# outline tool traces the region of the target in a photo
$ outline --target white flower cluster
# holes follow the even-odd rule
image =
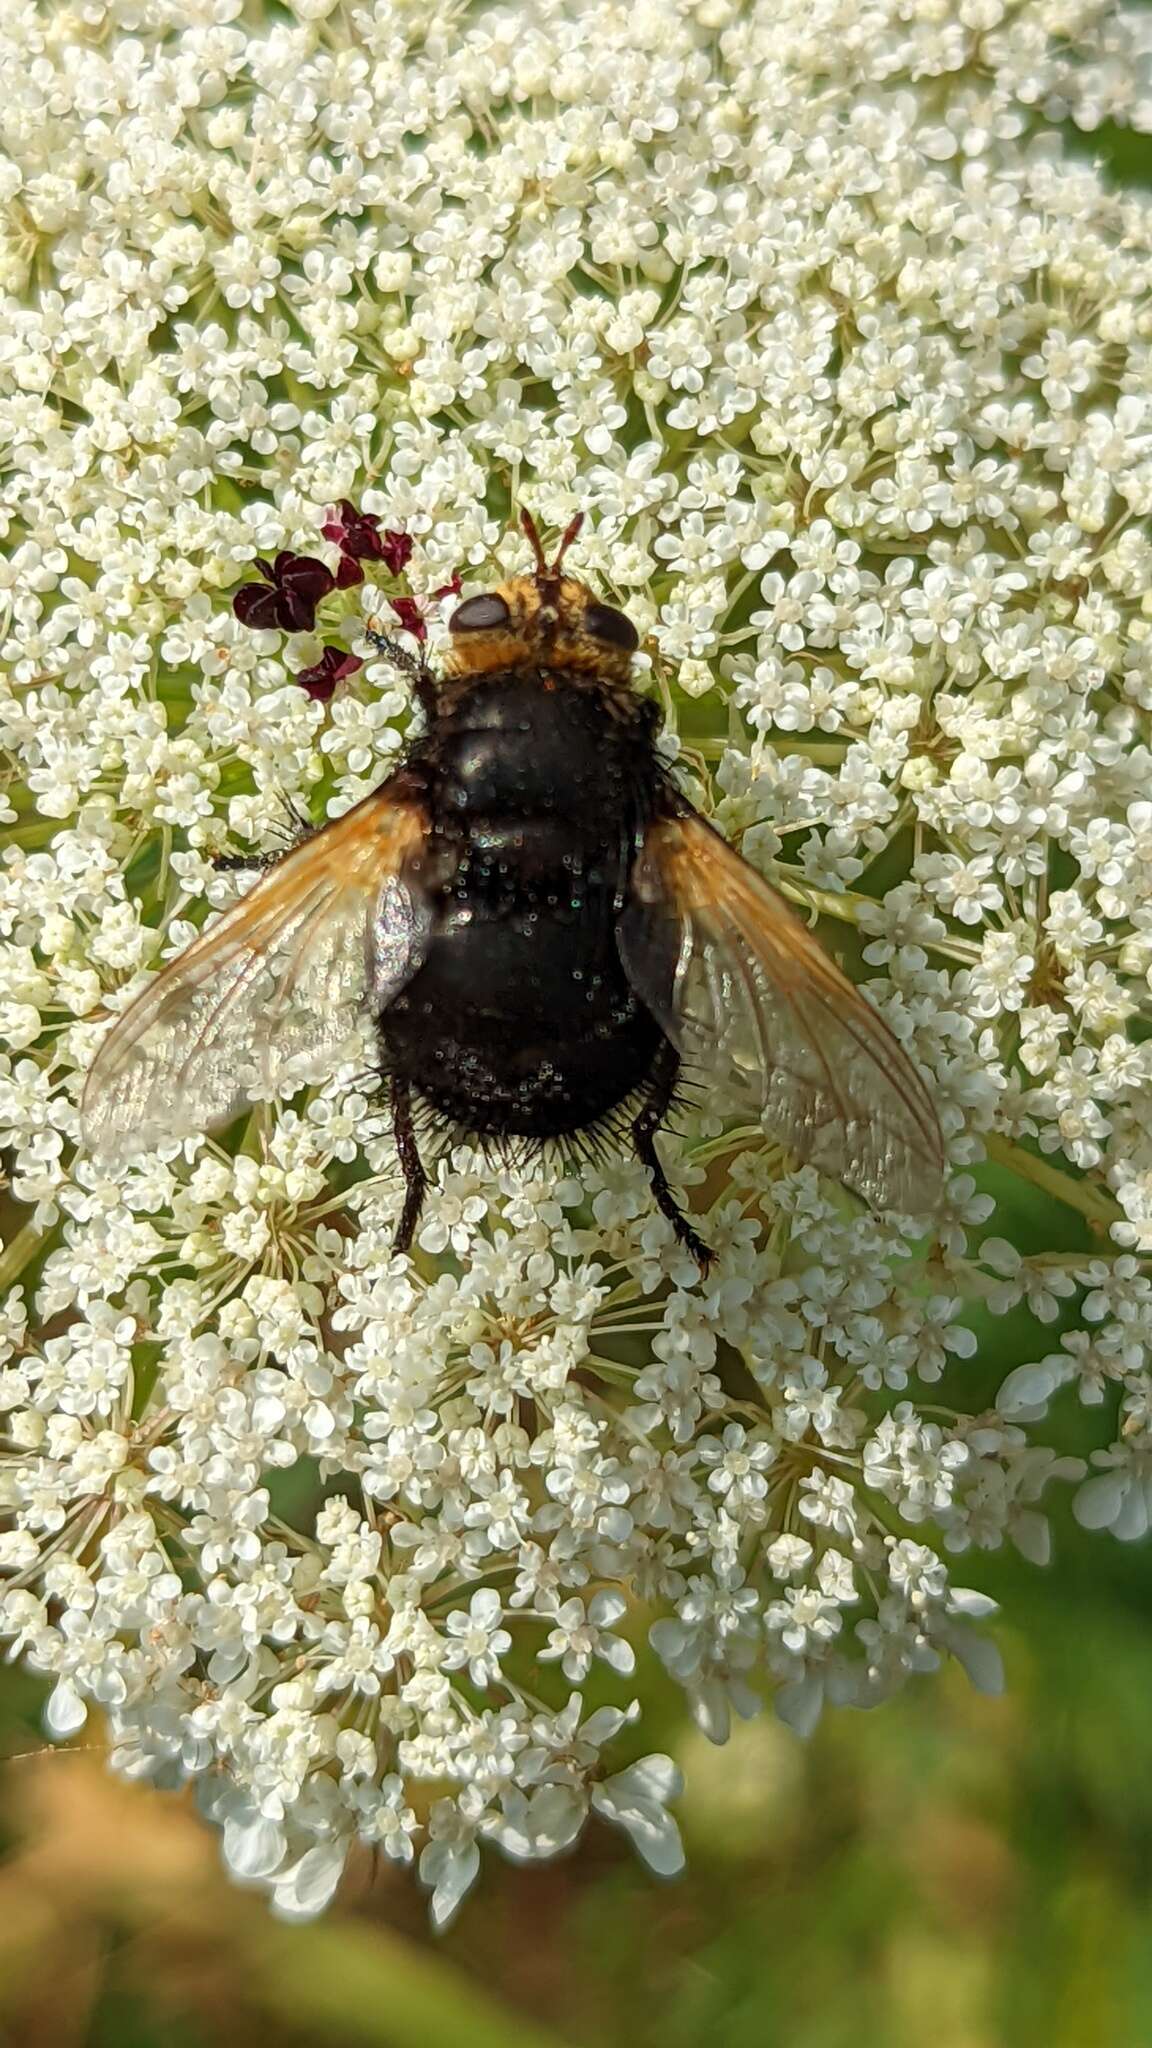
[[[256,27],[239,0],[16,0],[4,14],[0,124],[1,743],[0,1118],[12,1235],[0,1262],[0,1625],[12,1649],[53,1680],[48,1725],[61,1737],[102,1708],[123,1770],[198,1781],[233,1869],[297,1915],[325,1904],[355,1838],[415,1864],[443,1921],[474,1877],[484,1841],[524,1859],[562,1850],[592,1811],[623,1827],[657,1871],[679,1867],[674,1765],[636,1740],[632,1641],[647,1638],[714,1740],[764,1696],[805,1729],[827,1699],[867,1705],[950,1654],[995,1686],[987,1599],[952,1583],[950,1557],[1008,1541],[1044,1560],[1048,1482],[1076,1480],[1079,1519],[1134,1537],[1152,1514],[1152,749],[1152,208],[1061,151],[1057,122],[1148,121],[1152,16],[1097,0],[556,0],[484,10],[445,0],[296,0]],[[376,657],[323,703],[295,680],[317,639],[244,627],[229,602],[258,553],[334,553],[319,531],[341,498],[414,539],[413,588],[481,587],[525,557],[508,512],[524,500],[552,528],[588,512],[574,564],[635,619],[688,789],[797,902],[824,918],[933,1082],[954,1169],[939,1229],[919,1242],[743,1134],[689,1118],[667,1157],[721,1257],[706,1283],[675,1245],[634,1162],[550,1176],[446,1156],[412,1261],[389,1255],[400,1182],[372,1093],[353,1072],[250,1122],[237,1154],[210,1140],[111,1174],[76,1152],[78,1083],[115,1009],[238,885],[211,865],[224,845],[267,844],[286,794],[321,817],[377,785],[404,741],[408,687]],[[1037,1440],[1051,1402],[1099,1407],[1090,1468]]]

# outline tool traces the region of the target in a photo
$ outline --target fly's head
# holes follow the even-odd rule
[[[521,523],[537,558],[534,572],[508,579],[494,590],[465,599],[448,622],[453,644],[444,668],[449,677],[463,678],[526,668],[574,672],[617,686],[628,682],[639,634],[626,615],[601,601],[587,584],[562,573],[562,559],[583,523],[578,514],[566,528],[554,557],[548,562],[531,514],[521,513]]]

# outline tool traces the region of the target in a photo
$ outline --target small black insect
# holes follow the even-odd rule
[[[413,1111],[430,1130],[527,1145],[627,1132],[677,1237],[705,1267],[711,1254],[674,1199],[654,1144],[684,1072],[716,1107],[749,1110],[788,1148],[884,1208],[927,1213],[940,1199],[943,1144],[931,1096],[892,1034],[773,890],[680,795],[655,751],[656,710],[629,683],[636,629],[560,566],[581,522],[574,519],[549,563],[528,515],[522,516],[536,568],[460,605],[449,622],[454,646],[440,678],[391,640],[379,642],[411,674],[428,722],[395,771],[369,797],[274,860],[252,891],[163,970],[114,1025],[89,1074],[82,1103],[85,1140],[98,1152],[220,1126],[247,1104],[317,1077],[367,1004],[374,1021],[406,1192],[394,1244],[409,1249],[428,1187]]]

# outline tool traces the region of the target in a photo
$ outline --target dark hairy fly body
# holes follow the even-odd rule
[[[656,707],[633,689],[634,625],[560,565],[581,524],[573,519],[550,562],[525,514],[535,568],[459,605],[441,674],[388,636],[368,635],[410,679],[426,720],[393,773],[366,798],[271,861],[251,891],[169,963],[116,1019],[88,1074],[82,1108],[85,1143],[98,1154],[218,1129],[245,1107],[321,1077],[364,1014],[372,1018],[403,1184],[394,1249],[409,1251],[427,1195],[426,1140],[471,1136],[506,1156],[553,1143],[569,1153],[628,1142],[647,1170],[656,1204],[703,1270],[712,1254],[675,1199],[654,1144],[685,1076],[712,1109],[751,1116],[787,1159],[810,1162],[877,1207],[923,1216],[939,1204],[944,1148],[931,1094],[897,1038],[776,892],[681,794],[656,751]]]

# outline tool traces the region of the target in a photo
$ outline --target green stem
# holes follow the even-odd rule
[[[43,1228],[33,1222],[28,1222],[16,1235],[0,1255],[0,1294],[14,1285],[35,1257],[45,1235]]]
[[[25,814],[11,826],[8,837],[8,843],[18,845],[23,851],[32,851],[49,844],[64,827],[60,819],[37,817]]]
[[[812,910],[820,915],[833,917],[855,926],[859,925],[861,905],[872,900],[850,891],[838,892],[823,889],[805,882],[786,867],[775,865],[771,871],[771,881],[780,893],[803,908]]]
[[[691,1154],[693,1164],[704,1164],[729,1152],[734,1154],[751,1146],[766,1146],[772,1143],[762,1126],[747,1124],[725,1133],[694,1148]]]
[[[1005,1137],[989,1132],[983,1139],[987,1158],[994,1164],[1004,1166],[1020,1177],[1079,1213],[1098,1228],[1109,1229],[1112,1224],[1123,1220],[1123,1212],[1111,1196],[1086,1179],[1076,1179]]]
[[[506,2008],[443,1958],[426,1955],[411,1941],[379,1924],[359,1926],[337,1923],[286,1929],[252,1916],[246,1924],[239,1949],[256,2004],[291,2028],[302,2023],[327,2041],[378,2043],[385,2048],[511,2048],[560,2048],[559,2037]]]

